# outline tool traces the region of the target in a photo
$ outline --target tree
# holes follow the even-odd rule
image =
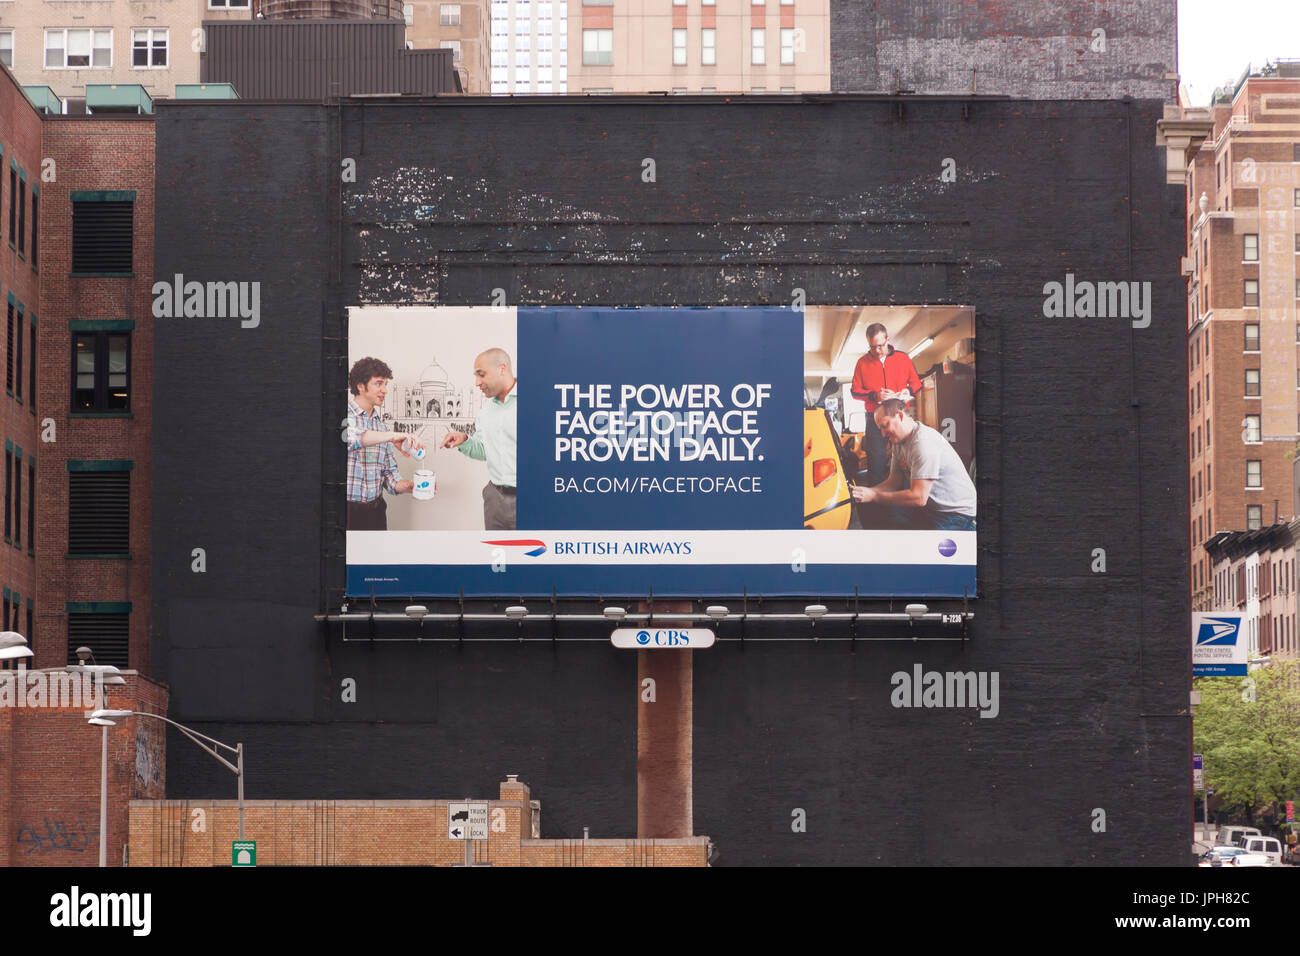
[[[1202,696],[1194,719],[1194,748],[1204,756],[1206,783],[1222,802],[1220,811],[1243,816],[1252,824],[1257,815],[1273,812],[1287,800],[1295,798],[1300,787],[1300,662],[1285,660],[1257,669],[1245,678],[1200,678],[1195,683]]]

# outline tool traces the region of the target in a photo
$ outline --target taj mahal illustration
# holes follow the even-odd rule
[[[442,424],[453,424],[456,430],[472,433],[475,420],[483,399],[482,393],[472,387],[457,387],[452,384],[447,372],[435,358],[420,372],[414,384],[403,384],[394,380],[384,414],[386,419],[390,416],[402,427],[398,430],[413,432],[423,431],[425,425]]]

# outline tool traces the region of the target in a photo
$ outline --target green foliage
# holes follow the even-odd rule
[[[1248,678],[1200,678],[1194,683],[1202,695],[1194,720],[1194,750],[1204,755],[1206,785],[1223,801],[1220,812],[1254,821],[1261,814],[1277,813],[1288,799],[1296,799],[1300,784],[1300,661],[1279,661],[1251,672]]]

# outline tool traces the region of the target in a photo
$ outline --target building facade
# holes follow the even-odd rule
[[[83,2],[31,3],[16,0],[0,4],[0,58],[24,86],[48,86],[65,102],[70,112],[81,112],[88,84],[139,84],[154,99],[172,96],[177,84],[199,83],[200,55],[204,42],[203,21],[250,20],[250,0],[87,0]]]
[[[492,60],[491,29],[491,9],[488,0],[464,0],[458,3],[445,3],[434,0],[418,0],[404,4],[407,44],[412,49],[452,49],[454,67],[460,75],[464,92],[486,96],[490,91]]]
[[[263,322],[250,329],[229,318],[157,320],[155,332],[155,443],[152,673],[173,688],[174,717],[220,739],[242,739],[252,753],[248,790],[267,800],[418,800],[487,790],[499,767],[518,771],[545,806],[543,839],[641,838],[641,810],[661,797],[637,786],[653,760],[679,774],[686,835],[708,833],[727,864],[1183,863],[1190,731],[1184,460],[1168,443],[1187,423],[1182,394],[1152,387],[1184,370],[1183,283],[1178,271],[1182,190],[1168,187],[1154,142],[1164,103],[832,96],[822,103],[775,95],[728,104],[711,97],[352,100],[335,105],[164,102],[157,110],[159,172],[170,199],[157,215],[157,274],[260,282]],[[975,390],[979,497],[978,588],[968,640],[952,643],[870,640],[799,623],[769,625],[763,642],[739,641],[738,625],[693,658],[689,677],[658,673],[658,702],[641,703],[644,652],[614,649],[601,622],[560,623],[557,643],[534,597],[527,622],[421,626],[402,612],[409,601],[354,598],[351,611],[393,612],[397,619],[336,623],[348,600],[340,409],[346,405],[349,311],[354,305],[488,305],[499,288],[509,303],[564,306],[787,305],[795,288],[821,304],[920,302],[972,309],[981,354]],[[1067,274],[1151,283],[1151,324],[1117,318],[1070,322],[1044,318],[1044,285]],[[918,667],[1000,674],[1003,696],[996,720],[963,709],[904,710],[891,703],[891,675]],[[229,781],[207,756],[177,746],[169,750],[168,799],[211,799]],[[213,401],[235,368],[275,413],[229,429],[229,408]],[[1101,842],[1089,824],[1094,807],[1125,818],[1134,839]],[[642,711],[667,707],[673,694],[691,720],[656,734]],[[1118,340],[1136,361],[1097,362],[1097,337]],[[267,156],[253,195],[240,156]],[[340,181],[336,156],[358,156],[356,183]],[[792,808],[831,824],[791,830]],[[658,183],[641,180],[642,157],[656,158]],[[955,184],[937,175],[948,156],[957,157]],[[931,610],[961,610],[961,598],[930,601]],[[206,573],[194,572],[193,548],[206,547]],[[807,143],[830,143],[809,170]],[[1059,123],[1062,139],[1039,136],[1044,123]],[[356,681],[356,700],[340,696],[343,680]],[[253,214],[268,228],[241,229]]]
[[[569,31],[568,3],[562,0],[491,0],[491,91],[494,95],[515,94],[563,94],[575,89],[568,82]]]
[[[632,0],[626,3],[574,0],[569,25],[568,88],[573,92],[646,93],[786,93],[830,91],[830,13],[828,0]]]
[[[1300,581],[1297,577],[1296,561],[1297,543],[1300,538],[1300,520],[1270,525],[1254,531],[1219,532],[1205,542],[1204,549],[1210,561],[1212,581],[1211,611],[1237,611],[1243,615],[1242,632],[1248,640],[1249,660],[1253,662],[1271,658],[1295,658],[1297,654],[1297,591]]]
[[[1300,326],[1296,308],[1300,290],[1300,64],[1282,64],[1276,76],[1251,76],[1207,109],[1182,111],[1182,121],[1203,123],[1204,142],[1193,151],[1185,178],[1187,307],[1190,523],[1188,530],[1192,556],[1190,584],[1193,609],[1209,609],[1212,592],[1211,567],[1202,545],[1219,530],[1253,530],[1294,517],[1294,460],[1300,430]]]

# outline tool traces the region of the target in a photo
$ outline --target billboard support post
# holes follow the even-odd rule
[[[693,734],[693,650],[642,649],[637,651],[638,709],[637,757],[637,834],[639,839],[667,839],[693,836],[692,784]],[[690,612],[690,602],[674,602],[667,611]],[[656,622],[660,628],[675,626],[662,618]],[[648,689],[652,686],[654,694],[647,699]]]

